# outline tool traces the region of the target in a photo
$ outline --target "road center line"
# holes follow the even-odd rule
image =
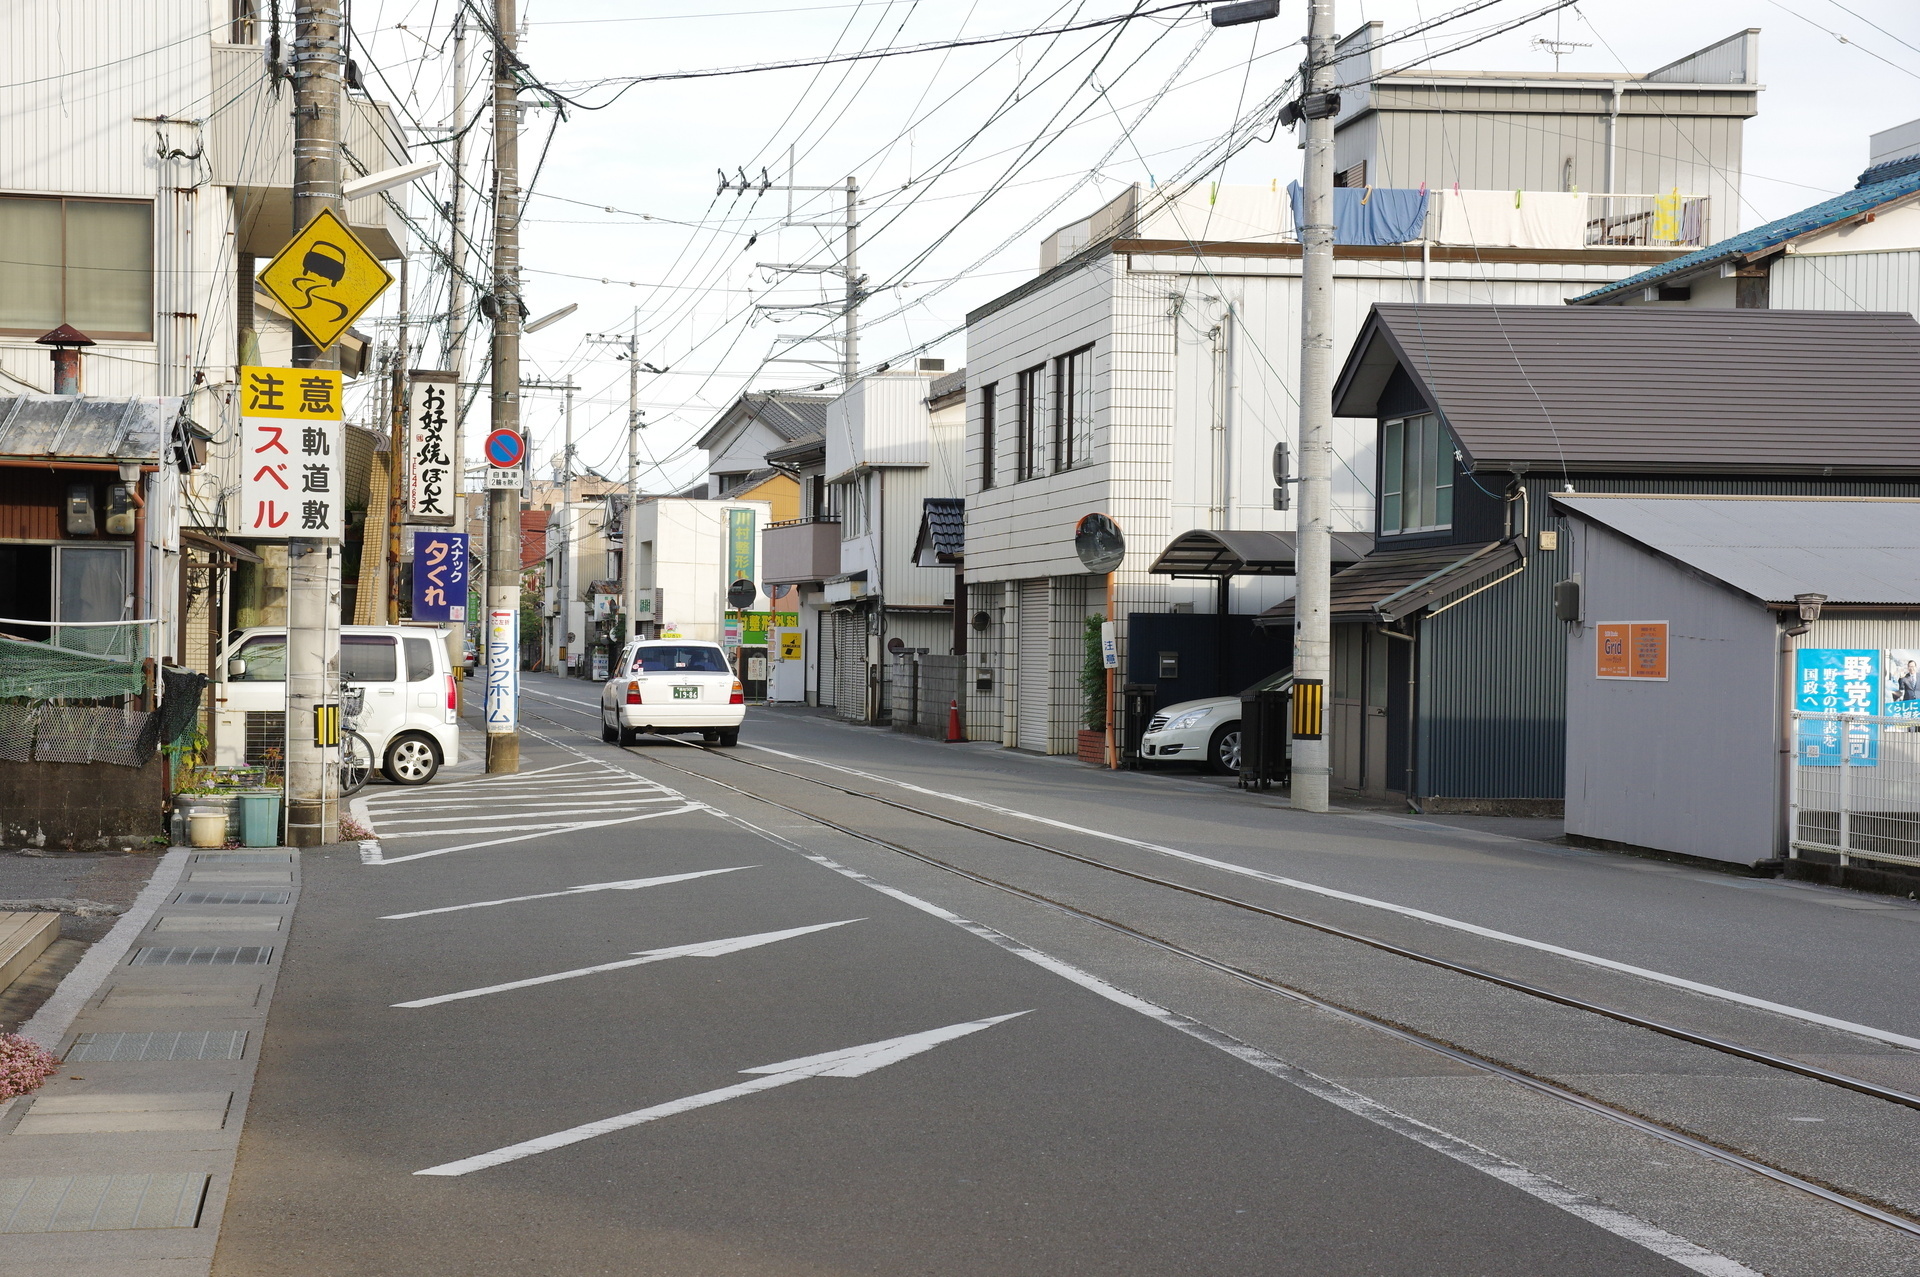
[[[1376,909],[1656,982],[1907,1048],[1920,1049],[1920,1039],[1798,1008],[1639,966],[1497,930],[1431,912],[1267,872],[1239,864],[1015,809],[764,746],[742,742],[743,746],[802,763],[904,789],[908,791],[1140,849],[1254,879]]]

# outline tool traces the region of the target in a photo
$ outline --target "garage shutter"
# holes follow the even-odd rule
[[[1017,743],[1019,748],[1045,753],[1048,748],[1049,675],[1050,669],[1049,612],[1049,582],[1043,579],[1020,582],[1018,589],[1016,622],[1017,626],[1018,668]]]
[[[839,716],[853,720],[864,720],[866,712],[868,676],[867,655],[867,618],[863,613],[841,612],[834,614],[834,705]]]

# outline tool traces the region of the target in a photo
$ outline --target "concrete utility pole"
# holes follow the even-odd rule
[[[861,295],[861,278],[858,272],[857,257],[858,216],[856,179],[849,174],[845,183],[845,250],[844,279],[845,283],[844,378],[850,388],[856,379],[858,368],[857,316]]]
[[[337,699],[339,592],[338,544],[311,538],[289,539],[286,752],[287,839],[292,846],[315,846],[335,842],[339,837],[337,747],[319,744],[316,709]],[[297,0],[294,11],[295,31],[291,55],[295,123],[291,228],[296,232],[324,209],[339,211],[342,205],[339,145],[344,58],[341,37],[340,0]],[[318,349],[296,329],[292,363],[298,368],[337,369],[337,348]]]
[[[639,588],[637,541],[632,534],[637,514],[639,459],[638,435],[644,424],[638,402],[638,379],[641,369],[637,354],[637,310],[631,332],[625,336],[598,334],[587,337],[590,344],[624,346],[624,352],[616,357],[628,362],[629,395],[628,400],[626,489],[628,496],[628,512],[622,522],[622,605],[625,611],[628,640],[637,636]]]
[[[518,83],[515,77],[517,32],[514,0],[495,0],[493,84],[495,172],[492,377],[491,428],[520,434],[519,352],[521,315],[519,295]],[[518,770],[517,692],[518,634],[521,589],[519,489],[492,488],[488,491],[487,624],[488,681],[485,710],[488,773],[510,773]]]
[[[1296,630],[1294,646],[1295,704],[1290,800],[1292,808],[1320,813],[1328,809],[1330,754],[1324,730],[1324,693],[1331,674],[1330,591],[1330,469],[1333,243],[1333,117],[1338,111],[1334,63],[1335,33],[1334,0],[1309,0],[1309,27],[1300,112],[1305,122],[1302,246],[1303,257],[1300,398],[1300,497],[1296,536]]]
[[[571,675],[570,662],[577,658],[570,628],[572,616],[569,588],[570,566],[575,536],[572,524],[573,464],[573,411],[575,387],[570,381],[565,390],[562,492],[562,518],[556,593],[560,606],[560,672],[564,678]]]

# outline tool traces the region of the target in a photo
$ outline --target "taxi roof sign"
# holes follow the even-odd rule
[[[259,284],[282,305],[299,328],[323,351],[333,345],[346,330],[393,281],[393,277],[367,247],[331,209],[323,208],[259,275]]]

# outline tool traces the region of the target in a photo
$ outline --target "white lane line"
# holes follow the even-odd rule
[[[753,866],[737,866],[649,878],[581,885],[559,891],[477,902],[380,916],[380,920],[399,920],[514,903],[603,891],[627,891],[677,883],[757,867]]]
[[[112,972],[178,884],[188,864],[189,849],[172,849],[162,856],[148,882],[105,936],[93,944],[18,1033],[52,1051],[56,1051],[74,1019]]]
[[[530,776],[545,774],[581,766],[593,760],[582,759],[581,761],[560,764],[527,772],[518,772],[508,776],[492,775],[434,785],[434,792],[441,792],[449,789],[479,786],[491,786],[518,781]],[[404,797],[406,792],[397,793],[379,792],[369,798]]]
[[[602,798],[614,798],[633,795],[659,794],[665,791],[659,785],[582,788],[576,791],[558,787],[553,790],[530,791],[529,796],[508,799],[512,806],[550,806]],[[430,810],[456,809],[472,812],[484,809],[471,799],[438,801],[421,801],[382,807],[381,812],[395,813]],[[500,799],[493,799],[493,805],[501,805]]]
[[[963,930],[1095,994],[1215,1048],[1365,1120],[1414,1141],[1610,1233],[1708,1277],[1764,1277],[1759,1272],[1604,1203],[1325,1078],[1284,1061],[1220,1031],[1130,993],[1082,969],[1029,946],[1008,935],[878,881],[728,812],[709,806],[714,815],[839,874]]]
[[[623,802],[564,807],[554,810],[531,809],[487,813],[489,821],[527,816],[564,816],[613,811],[630,811],[639,806],[679,801],[674,795]],[[394,820],[381,819],[379,827],[383,830],[391,826],[408,825],[443,824],[454,822],[470,823],[475,817],[475,813]],[[494,829],[532,828],[528,825],[489,825]],[[570,823],[556,820],[555,824]],[[394,837],[404,835],[384,835]]]
[[[553,833],[593,829],[704,810],[705,804],[689,803],[680,807],[611,820],[575,823],[540,829],[534,832],[390,858],[379,850],[379,840],[365,840],[360,844],[362,864],[385,866],[476,849],[524,841],[535,838],[549,836]],[[424,836],[416,833],[398,835],[398,837]],[[371,856],[368,849],[370,844],[374,849]]]
[[[459,1176],[735,1098],[814,1077],[852,1078],[864,1075],[957,1039],[1029,1013],[1024,1011],[980,1019],[813,1056],[742,1070],[759,1078],[593,1122],[475,1156],[418,1171],[416,1175]]]
[[[421,1008],[601,973],[686,957],[717,957],[865,920],[848,919],[829,923],[640,952],[628,959],[394,1004],[395,1008]]]
[[[742,741],[743,745],[791,760],[1055,828],[1137,848],[1246,877],[1376,909],[1641,978],[1899,1046],[1920,1049],[1920,1038],[1872,1027],[1580,951],[1481,926],[1450,917],[1267,872],[1231,862],[921,786],[880,775]]]

